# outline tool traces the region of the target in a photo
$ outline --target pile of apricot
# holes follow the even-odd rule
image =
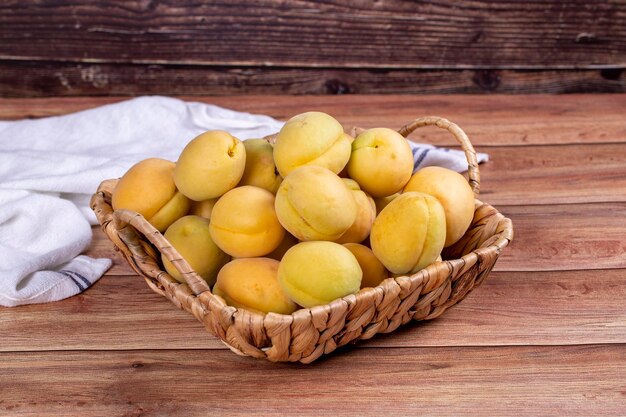
[[[414,273],[440,259],[442,249],[458,241],[468,229],[474,215],[474,195],[463,175],[444,168],[428,167],[415,172],[412,152],[407,140],[394,130],[383,128],[366,129],[355,138],[346,133],[338,121],[326,113],[308,111],[287,121],[272,144],[262,139],[239,140],[225,131],[208,131],[189,141],[176,162],[153,158],[138,162],[119,180],[112,197],[113,208],[134,210],[144,216],[171,244],[228,305],[260,312],[289,314],[299,308],[325,304],[368,287],[376,286],[389,277]],[[162,257],[164,268],[174,279],[183,282],[181,275],[166,258]]]

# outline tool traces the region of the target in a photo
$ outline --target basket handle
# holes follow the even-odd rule
[[[475,195],[478,196],[480,189],[480,176],[476,153],[466,133],[457,125],[444,118],[433,116],[428,116],[415,119],[398,130],[402,136],[406,137],[418,128],[425,126],[435,126],[446,130],[450,132],[460,144],[465,154],[468,164],[468,171],[469,183]]]

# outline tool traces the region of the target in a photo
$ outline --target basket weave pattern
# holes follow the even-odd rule
[[[235,353],[269,360],[309,363],[339,347],[358,340],[368,339],[379,333],[387,333],[412,320],[429,320],[437,317],[450,307],[457,303],[482,282],[492,269],[500,253],[513,237],[512,222],[489,205],[476,200],[474,218],[469,229],[460,241],[445,250],[443,254],[444,261],[435,263],[412,275],[389,278],[375,288],[368,288],[325,305],[297,311],[290,315],[272,314],[263,315],[226,305],[221,298],[213,295],[205,281],[201,279],[162,235],[139,214],[126,210],[113,211],[111,207],[111,194],[118,180],[105,180],[91,199],[91,205],[103,230],[136,272],[144,278],[151,289],[192,314],[214,335],[220,339]],[[398,131],[405,137],[421,126],[433,125],[449,131],[459,141],[468,159],[470,187],[478,194],[480,181],[475,152],[465,133],[455,124],[439,117],[424,117],[408,124]],[[179,283],[163,270],[160,260],[162,254],[181,272],[187,284]]]

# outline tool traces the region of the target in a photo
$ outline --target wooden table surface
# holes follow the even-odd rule
[[[416,116],[431,114],[445,116],[464,127],[477,150],[490,153],[490,161],[482,166],[481,197],[514,221],[515,237],[483,285],[438,319],[423,323],[411,323],[393,332],[336,352],[310,365],[272,363],[236,356],[192,317],[156,294],[128,267],[97,228],[88,254],[115,260],[112,269],[85,293],[57,303],[0,309],[0,415],[149,416],[186,415],[489,415],[622,416],[626,414],[626,95],[588,95],[536,96],[426,96],[214,97],[192,98],[240,110],[263,113],[282,119],[313,108],[331,113],[346,125],[399,127]],[[62,114],[121,100],[117,98],[74,98],[70,99],[0,99],[0,120]],[[416,132],[414,139],[441,145],[453,145],[452,138],[433,129]]]

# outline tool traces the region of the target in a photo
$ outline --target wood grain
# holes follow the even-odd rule
[[[205,65],[358,68],[571,68],[609,68],[625,65],[626,41],[626,4],[618,0],[605,1],[589,0],[531,2],[476,0],[462,4],[447,0],[423,2],[353,0],[349,2],[327,1],[323,2],[303,1],[286,3],[276,0],[266,0],[252,4],[241,0],[222,2],[200,3],[189,1],[148,1],[125,4],[76,0],[61,3],[32,1],[4,2],[0,10],[0,60],[52,60],[94,63],[200,64]]]
[[[504,93],[511,94],[545,93],[626,92],[626,75],[621,69],[583,70],[511,70],[387,69],[383,70],[340,68],[310,68],[238,67],[175,65],[103,64],[27,61],[0,61],[0,97],[23,97],[129,95],[196,95],[267,94],[394,94]]]
[[[479,198],[497,207],[504,205],[569,204],[603,202],[626,202],[626,143],[622,144],[601,144],[507,147],[482,147],[481,150],[489,154],[490,161],[480,166],[481,178],[481,190]]]
[[[265,114],[284,120],[304,111],[317,110],[324,111],[336,117],[346,126],[379,127],[398,128],[417,117],[430,114],[448,118],[461,126],[468,134],[473,144],[480,150],[480,146],[513,146],[596,143],[626,143],[626,124],[615,114],[626,107],[626,94],[610,95],[571,95],[563,96],[541,95],[513,96],[501,95],[485,96],[443,95],[422,96],[382,95],[350,96],[275,96],[182,97],[189,100],[211,103],[241,111]],[[122,97],[78,97],[72,98],[37,99],[0,99],[0,119],[10,119],[33,118],[58,115],[87,109],[127,99]],[[437,129],[419,129],[411,136],[414,140],[443,146],[456,143],[451,136]]]
[[[240,358],[227,351],[44,352],[38,353],[2,353],[0,359],[0,409],[13,415],[73,415],[159,416],[168,415],[298,415],[302,416],[405,415],[414,411],[431,415],[477,414],[507,416],[623,416],[625,397],[626,350],[623,345],[559,347],[508,347],[413,349],[350,349],[317,362],[315,366],[265,363],[248,358]]]
[[[539,272],[492,272],[487,280],[461,303],[436,320],[409,324],[388,335],[377,335],[373,340],[357,343],[357,348],[386,347],[544,345],[565,345],[611,343],[626,343],[626,312],[622,303],[626,296],[626,275],[623,269],[595,273],[588,271]],[[91,350],[167,349],[227,349],[220,341],[209,334],[195,318],[151,291],[141,277],[107,275],[86,292],[61,302],[0,310],[0,334],[4,335],[0,351]]]
[[[597,270],[615,268],[626,268],[626,223],[623,219],[626,215],[626,203],[607,203],[602,204],[549,205],[545,206],[499,206],[500,211],[506,216],[512,219],[515,232],[514,241],[501,255],[494,269],[500,271],[518,271]]]
[[[476,414],[510,416],[623,416],[626,402],[626,241],[626,203],[624,196],[626,130],[620,110],[626,107],[626,95],[538,96],[446,97],[442,96],[238,97],[199,98],[241,110],[271,114],[280,118],[315,107],[336,114],[344,124],[398,127],[417,113],[443,114],[467,128],[474,143],[491,154],[491,162],[483,166],[483,197],[514,221],[515,237],[484,284],[440,318],[426,323],[415,323],[329,355],[310,366],[270,363],[236,356],[201,327],[196,320],[150,290],[112,250],[112,245],[98,229],[88,254],[115,258],[116,266],[86,292],[60,302],[0,309],[0,416],[85,415],[161,416],[166,415],[407,415],[418,414],[449,415]],[[0,118],[38,117],[66,113],[121,99],[115,98],[0,100]],[[448,146],[451,140],[429,129],[416,138]]]

